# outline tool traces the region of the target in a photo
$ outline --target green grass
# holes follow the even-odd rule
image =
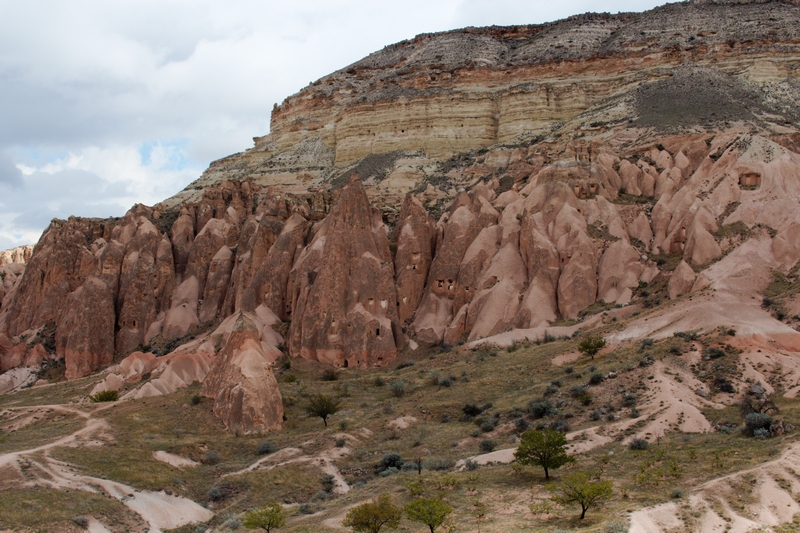
[[[144,523],[121,503],[114,499],[97,494],[75,491],[58,491],[41,488],[19,488],[0,492],[0,528],[18,529],[23,525],[36,531],[51,531],[56,532],[71,531],[78,532],[83,530],[72,522],[73,518],[81,516],[93,516],[115,531],[120,531],[132,524],[138,525],[137,530],[142,530]]]

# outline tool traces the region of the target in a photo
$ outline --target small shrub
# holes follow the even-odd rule
[[[546,396],[551,396],[557,393],[558,389],[552,385],[548,385],[543,393],[543,396],[548,397]]]
[[[271,454],[278,450],[278,448],[275,444],[270,441],[263,441],[257,445],[257,453],[260,455],[264,455]]]
[[[680,331],[673,333],[674,337],[680,338],[684,340],[689,342],[698,340],[699,336],[698,332],[691,332],[693,331],[687,332]]]
[[[605,523],[604,533],[627,533],[629,528],[625,522],[617,521],[609,521]]]
[[[769,437],[771,432],[767,429],[763,428],[758,428],[753,431],[753,436],[757,439],[765,439]]]
[[[736,390],[734,386],[731,382],[725,381],[719,385],[719,389],[721,392],[730,393],[734,393],[737,391]]]
[[[191,405],[197,405],[201,403],[201,399],[203,399],[198,395],[196,394],[192,396],[190,400]]]
[[[386,470],[390,468],[395,468],[398,472],[405,462],[399,453],[391,453],[383,456],[376,469],[379,473]]]
[[[240,520],[236,518],[228,518],[228,519],[224,521],[223,526],[224,527],[232,531],[233,531],[239,528],[242,524],[241,520]]]
[[[283,381],[286,383],[294,383],[298,381],[297,377],[293,374],[289,373],[283,375]]]
[[[334,476],[329,474],[325,474],[320,480],[322,487],[324,491],[330,493],[334,489],[336,485]]]
[[[564,368],[564,372],[567,374],[571,374],[574,372],[574,368],[572,366],[568,366]]]
[[[349,420],[341,420],[338,425],[339,429],[342,431],[346,431],[350,428],[350,424]]]
[[[571,387],[570,386],[569,392],[571,396],[576,398],[582,395],[587,393],[587,391],[584,386],[576,385]]]
[[[563,383],[560,379],[556,379],[551,381],[551,385],[558,388],[562,387]]]
[[[684,494],[683,490],[679,488],[673,488],[670,494],[671,498],[675,499],[679,499],[683,498]]]
[[[493,431],[496,427],[497,423],[496,419],[491,418],[482,422],[479,427],[480,427],[481,431],[485,433]]]
[[[719,348],[710,348],[706,350],[706,356],[711,359],[715,359],[723,357],[727,354],[726,353],[725,351]]]
[[[119,397],[119,394],[117,390],[107,390],[105,391],[101,391],[89,397],[91,401],[96,403],[103,402],[110,402],[117,401]]]
[[[89,521],[86,517],[80,516],[79,516],[72,519],[72,522],[82,529],[88,529],[89,525]]]
[[[213,487],[208,491],[207,496],[208,500],[215,502],[221,501],[224,497],[224,492],[218,487]]]
[[[392,395],[399,398],[405,395],[406,391],[406,384],[403,380],[399,380],[391,383],[390,388]]]
[[[465,467],[468,471],[472,471],[476,470],[481,466],[477,462],[471,459],[467,459],[465,462]]]
[[[462,412],[469,417],[473,417],[477,416],[483,412],[482,408],[474,404],[467,404],[462,408]]]
[[[631,450],[638,451],[645,450],[649,448],[649,443],[646,439],[636,438],[629,443],[629,449]]]
[[[516,418],[514,421],[515,428],[517,432],[522,432],[526,431],[529,427],[529,425],[528,421],[521,417],[520,418]]]
[[[450,461],[445,459],[433,458],[424,460],[422,464],[423,469],[434,471],[445,471],[450,469],[454,464]]]
[[[535,419],[539,419],[557,414],[557,410],[549,400],[543,400],[539,401],[532,401],[528,404],[527,409],[528,414]]]
[[[590,415],[589,416],[591,420],[596,421],[600,420],[601,419],[601,415],[599,411],[595,409],[596,410],[591,411]]]
[[[636,407],[633,407],[630,414],[631,418],[637,418],[641,415]]]
[[[335,440],[335,446],[339,448],[341,448],[345,446],[347,442],[346,438],[339,438]]]
[[[768,432],[773,420],[772,417],[764,413],[753,412],[746,415],[744,419],[745,425],[745,431],[754,436],[756,430],[763,429]]]
[[[321,379],[323,381],[335,381],[339,379],[339,373],[334,369],[327,369],[322,372]]]
[[[603,374],[598,372],[594,372],[590,377],[589,382],[592,385],[597,385],[603,382],[605,378]]]
[[[311,504],[307,503],[303,503],[298,507],[298,511],[300,514],[307,515],[313,514],[315,512],[313,507]]]
[[[637,401],[637,399],[635,395],[627,393],[624,393],[623,396],[622,401],[622,405],[625,407],[632,407],[636,405]]]
[[[221,462],[222,458],[221,458],[220,454],[214,451],[208,451],[204,456],[202,462],[209,465],[215,465]]]
[[[381,387],[385,386],[386,383],[383,377],[379,376],[376,376],[373,381],[373,385],[377,387]]]
[[[429,373],[428,378],[430,385],[435,386],[439,385],[440,381],[440,374],[438,371],[434,371]]]
[[[481,453],[489,453],[493,452],[497,445],[496,441],[489,439],[487,439],[480,442],[479,446]]]
[[[439,382],[439,386],[442,387],[448,388],[452,386],[454,381],[455,380],[451,377],[444,377],[446,378],[442,378]]]

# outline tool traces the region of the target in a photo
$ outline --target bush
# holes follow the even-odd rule
[[[520,418],[516,418],[514,421],[515,428],[517,432],[522,432],[526,431],[529,427],[529,425],[528,421],[521,417]]]
[[[602,336],[594,336],[583,339],[578,345],[578,350],[584,355],[589,356],[593,359],[596,354],[604,347],[606,343]]]
[[[698,332],[691,331],[687,332],[680,331],[673,333],[674,337],[682,339],[686,341],[694,341],[698,340],[699,336]]]
[[[107,390],[105,391],[101,391],[89,397],[91,401],[96,403],[103,402],[111,402],[119,400],[119,394],[117,390]]]
[[[257,445],[257,453],[260,455],[265,455],[273,453],[279,449],[275,444],[270,441],[263,441]]]
[[[755,437],[755,431],[761,429],[765,430],[768,432],[773,420],[772,417],[764,413],[753,412],[746,415],[744,419],[745,425],[745,431]]]
[[[264,529],[268,533],[273,529],[281,528],[285,523],[286,517],[286,511],[281,505],[271,501],[266,507],[251,510],[245,513],[243,524],[247,529]]]
[[[672,499],[679,499],[683,498],[684,494],[683,490],[679,488],[673,488],[670,494]]]
[[[723,357],[727,354],[725,351],[719,348],[708,348],[705,355],[711,359],[715,359]]]
[[[215,502],[221,501],[224,497],[224,492],[218,487],[212,487],[207,494],[208,500]]]
[[[336,485],[334,476],[329,474],[325,474],[320,480],[322,487],[325,492],[330,493],[334,489]]]
[[[345,446],[347,442],[346,438],[339,438],[335,440],[335,446],[339,448],[341,448]]]
[[[386,383],[383,377],[379,376],[376,376],[373,381],[373,385],[377,387],[381,387],[385,386]]]
[[[527,405],[527,413],[535,419],[538,419],[557,414],[557,410],[549,400],[543,400],[539,401],[532,401]]]
[[[78,526],[83,529],[88,529],[89,525],[89,521],[86,517],[80,516],[79,516],[72,519],[73,524],[74,523]]]
[[[649,448],[649,443],[646,439],[636,438],[629,443],[629,449],[631,450],[638,451],[645,450]]]
[[[432,471],[445,471],[450,469],[454,464],[450,461],[445,459],[431,458],[425,460],[422,465],[424,469]]]
[[[597,385],[603,382],[605,378],[603,374],[598,372],[594,372],[590,377],[589,382],[592,385]]]
[[[205,464],[214,465],[220,463],[222,459],[219,453],[213,451],[209,451],[204,455],[202,462]]]
[[[399,370],[410,367],[416,364],[414,360],[410,360],[408,361],[403,362],[396,366],[396,369]]]
[[[201,403],[201,399],[203,399],[198,395],[196,394],[192,396],[190,400],[191,405],[197,405]]]
[[[568,366],[564,368],[564,372],[567,374],[571,374],[574,372],[574,368],[572,366]]]
[[[730,393],[734,393],[737,391],[736,390],[734,386],[731,382],[725,381],[719,385],[719,389],[721,392]]]
[[[335,381],[339,379],[339,373],[334,369],[327,369],[322,372],[321,379],[323,381]]]
[[[477,416],[483,412],[482,408],[474,404],[467,404],[462,408],[462,412],[469,417],[473,417]]]
[[[582,395],[587,393],[587,391],[584,386],[576,385],[571,387],[570,386],[569,392],[571,396],[576,398]]]
[[[543,393],[543,396],[546,397],[551,396],[557,393],[558,389],[552,385],[548,385]]]
[[[444,377],[446,378],[442,378],[439,382],[439,386],[442,387],[450,387],[453,385],[454,379],[451,377]]]
[[[405,461],[403,459],[398,453],[391,453],[383,456],[376,469],[378,473],[382,472],[391,468],[395,468],[398,472],[401,469]]]
[[[406,389],[406,383],[401,380],[393,382],[390,386],[391,393],[396,397],[401,397],[405,395]]]
[[[311,417],[317,417],[322,418],[325,426],[327,427],[327,418],[332,415],[337,413],[341,408],[341,402],[337,399],[320,393],[310,398],[308,403],[305,408],[307,415]]]
[[[469,459],[468,458],[465,462],[465,468],[469,471],[473,471],[478,469],[480,465],[476,461]]]
[[[496,441],[489,439],[482,440],[479,445],[479,448],[482,453],[490,453],[494,451],[497,445]]]
[[[771,432],[767,429],[763,428],[758,428],[753,431],[753,436],[757,439],[765,439],[769,437]]]
[[[551,381],[551,385],[552,385],[555,387],[560,388],[563,384],[563,383],[560,379],[556,379]]]
[[[298,512],[301,514],[307,515],[312,514],[315,512],[313,507],[311,504],[307,503],[302,503],[298,508]]]
[[[482,432],[486,433],[492,431],[496,428],[497,424],[497,420],[493,418],[485,420],[479,426]]]

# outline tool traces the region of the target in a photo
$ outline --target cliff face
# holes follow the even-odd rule
[[[422,36],[387,48],[313,84],[274,109],[271,135],[257,139],[255,148],[217,162],[183,193],[154,207],[135,206],[121,219],[52,221],[25,266],[5,266],[0,321],[0,371],[64,358],[67,379],[86,375],[140,349],[213,368],[203,393],[215,399],[215,412],[235,431],[261,431],[280,427],[281,405],[270,367],[283,340],[271,325],[288,321],[287,355],[343,367],[388,365],[409,340],[450,344],[501,335],[537,336],[556,321],[571,321],[631,302],[646,308],[714,284],[729,257],[744,261],[759,242],[759,259],[787,272],[800,260],[800,131],[800,23],[796,6],[783,2],[722,5],[696,2],[669,5],[641,15],[587,15],[548,25],[474,29]],[[750,305],[741,293],[725,293]]]
[[[551,135],[555,127],[574,118],[610,98],[624,96],[637,87],[668,78],[680,67],[709,69],[724,84],[741,82],[757,92],[764,83],[787,85],[796,99],[800,48],[800,19],[793,3],[694,2],[690,4],[670,4],[642,14],[590,14],[540,26],[472,28],[437,34],[426,34],[390,46],[313,83],[273,109],[270,134],[256,139],[252,149],[217,162],[180,197],[191,196],[191,191],[232,177],[292,187],[346,180],[352,167],[373,154],[387,154],[382,165],[361,165],[356,169],[362,179],[376,181],[372,194],[400,206],[403,194],[443,172],[440,163],[458,154],[494,145],[525,143]]]

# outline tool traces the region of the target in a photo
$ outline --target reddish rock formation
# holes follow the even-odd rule
[[[435,244],[435,222],[418,198],[410,194],[405,198],[395,230],[392,236],[392,241],[397,248],[394,259],[397,290],[397,310],[400,321],[404,323],[412,319],[421,300],[432,261]]]
[[[288,342],[290,355],[346,367],[364,367],[387,364],[393,360],[404,341],[397,313],[394,273],[386,232],[379,213],[371,207],[361,181],[354,175],[341,191],[330,214],[319,226],[310,243],[297,260],[288,282],[293,310]]]
[[[261,433],[280,429],[283,418],[283,405],[279,388],[271,369],[271,363],[262,348],[258,329],[251,319],[242,313],[238,318],[225,346],[216,357],[214,364],[203,382],[201,394],[214,400],[213,413],[221,419],[229,430],[242,434]]]

